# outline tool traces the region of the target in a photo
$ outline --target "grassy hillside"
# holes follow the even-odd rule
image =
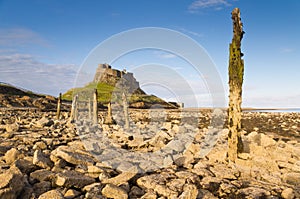
[[[105,83],[97,83],[99,84],[92,82],[94,83],[90,83],[84,87],[78,88],[74,88],[69,90],[65,93],[62,95],[62,99],[67,100],[72,100],[73,95],[78,94],[79,94],[79,98],[83,98],[87,97],[88,98],[92,97],[92,93],[94,92],[94,89],[97,89],[98,95],[98,102],[105,104],[109,102],[111,99],[112,92],[114,91],[115,87]]]
[[[102,104],[106,104],[109,102],[117,101],[121,100],[121,95],[122,91],[118,90],[113,86],[102,82],[97,84],[98,83],[93,82],[88,84],[84,87],[71,89],[62,95],[62,99],[71,101],[73,96],[78,93],[79,100],[83,101],[92,100],[93,93],[95,88],[97,89],[98,95],[98,102]],[[146,105],[157,104],[172,106],[163,100],[153,95],[141,94],[137,94],[133,93],[135,94],[130,95],[128,101],[129,99],[129,104],[131,104],[141,102]]]
[[[5,83],[0,82],[0,94],[4,94],[10,96],[16,95],[18,96],[22,96],[20,97],[24,96],[35,97],[39,97],[43,96],[43,95],[32,93],[34,92],[26,90],[24,89],[15,87],[15,86]]]

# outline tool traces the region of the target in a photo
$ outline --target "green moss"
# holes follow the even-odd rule
[[[98,102],[102,104],[106,104],[110,102],[116,102],[120,103],[122,90],[115,88],[115,87],[105,83],[98,83],[92,82],[94,83],[90,83],[83,87],[79,88],[75,88],[71,89],[62,95],[62,99],[71,101],[74,95],[78,94],[78,99],[81,101],[85,101],[92,100],[94,89],[97,89],[98,97]],[[153,95],[139,94],[131,94],[133,95],[128,95],[128,100],[129,104],[137,102],[154,103],[165,103],[163,100]]]
[[[237,48],[237,47],[234,42],[230,44],[230,48],[229,71],[229,81],[230,83],[237,84],[241,86],[243,82],[244,70],[244,63],[242,59],[241,58],[241,52],[239,48]]]

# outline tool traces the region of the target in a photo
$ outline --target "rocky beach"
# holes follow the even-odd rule
[[[299,113],[274,113],[244,112],[242,116],[243,120],[243,136],[244,150],[234,164],[227,160],[227,142],[228,132],[227,128],[213,129],[211,119],[213,113],[209,110],[201,110],[175,109],[154,111],[150,113],[145,110],[129,109],[131,121],[131,130],[125,129],[122,123],[107,125],[100,119],[98,124],[91,125],[83,119],[75,122],[69,122],[70,113],[68,110],[62,111],[60,118],[56,119],[56,112],[24,107],[22,108],[0,108],[0,180],[0,198],[26,198],[30,199],[37,198],[41,199],[60,198],[74,199],[85,198],[143,198],[147,199],[158,198],[183,198],[187,199],[208,198],[281,198],[289,199],[300,198],[300,166]],[[100,118],[105,118],[108,111],[104,110],[98,112]]]

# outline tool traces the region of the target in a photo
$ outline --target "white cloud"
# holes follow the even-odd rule
[[[26,54],[18,54],[14,54],[4,55],[0,55],[0,81],[3,82],[8,83],[36,92],[45,94],[58,95],[59,92],[64,92],[73,86],[76,75],[77,69],[76,65],[68,64],[50,64],[44,63],[35,59],[32,55]]]
[[[198,11],[199,9],[208,8],[215,8],[216,10],[220,10],[225,6],[231,6],[231,4],[227,1],[229,0],[195,0],[188,8],[188,9],[190,13],[194,13]]]
[[[198,37],[203,37],[203,34],[198,33],[193,31],[188,30],[184,28],[180,28],[179,30],[188,34]]]
[[[281,51],[283,53],[289,53],[294,52],[294,49],[290,48],[282,48]]]
[[[174,54],[162,51],[154,51],[154,54],[158,56],[158,58],[163,59],[170,59],[178,57]]]

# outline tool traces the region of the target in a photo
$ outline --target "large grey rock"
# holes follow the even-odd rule
[[[16,199],[22,190],[24,186],[25,185],[23,176],[21,172],[18,168],[14,167],[11,167],[10,169],[1,174],[0,175],[0,198],[7,199]]]

